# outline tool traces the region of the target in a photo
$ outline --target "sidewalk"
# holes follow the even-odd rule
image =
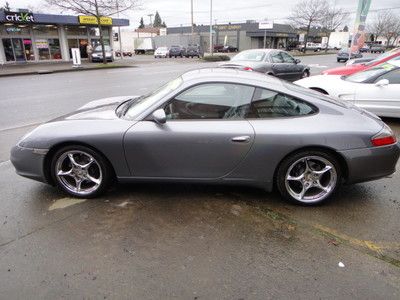
[[[99,63],[91,63],[86,61],[82,63],[81,67],[77,68],[73,68],[72,62],[60,62],[26,63],[22,63],[8,64],[0,65],[0,77],[10,76],[25,75],[43,74],[56,73],[66,72],[83,71],[94,70],[108,68],[124,68],[135,67],[135,61],[131,59],[125,59],[121,60],[117,58],[114,62],[105,64]]]

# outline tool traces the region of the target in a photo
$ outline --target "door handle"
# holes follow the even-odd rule
[[[250,136],[236,136],[238,137],[234,137],[230,140],[233,142],[238,142],[242,143],[249,142],[250,140]]]

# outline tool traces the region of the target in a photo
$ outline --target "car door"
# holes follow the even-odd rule
[[[287,65],[285,64],[282,56],[280,52],[278,51],[271,53],[270,58],[272,64],[271,67],[273,72],[275,76],[284,79],[288,79]]]
[[[397,68],[380,76],[372,83],[357,84],[355,99],[355,104],[360,107],[372,112],[380,116],[393,117],[400,117],[400,68]],[[380,84],[384,79],[388,80],[389,84]]]
[[[255,88],[250,86],[227,83],[205,83],[192,87],[173,97],[161,107],[165,111],[167,118],[166,124],[160,125],[151,120],[144,120],[137,123],[127,132],[124,140],[127,161],[133,177],[170,178],[192,178],[213,179],[222,177],[230,173],[245,157],[254,141],[254,129],[244,118],[250,104]]]
[[[281,53],[286,69],[287,75],[287,79],[290,80],[295,80],[300,79],[302,75],[303,69],[302,65],[297,64],[295,59],[290,55],[287,53],[282,51]]]

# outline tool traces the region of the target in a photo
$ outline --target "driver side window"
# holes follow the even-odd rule
[[[295,59],[293,57],[286,53],[285,52],[281,52],[282,57],[284,62],[286,63],[290,63],[294,64],[295,63]]]
[[[250,103],[254,93],[255,88],[250,86],[226,83],[210,83],[199,85],[191,88],[181,93],[168,103],[164,108],[167,118],[171,120],[190,119],[194,120],[199,119],[244,119],[245,116],[249,109]]]

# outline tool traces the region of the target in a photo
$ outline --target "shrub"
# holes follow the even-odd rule
[[[205,61],[211,62],[224,61],[229,61],[230,59],[230,57],[226,55],[216,55],[210,56],[212,55],[206,55],[208,56],[204,56],[203,59]]]

